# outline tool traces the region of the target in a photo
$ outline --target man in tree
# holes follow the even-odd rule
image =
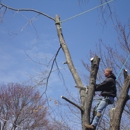
[[[95,87],[95,91],[101,91],[101,96],[103,96],[103,98],[98,104],[96,109],[96,113],[91,125],[85,124],[86,128],[90,129],[95,130],[101,116],[101,113],[106,106],[113,103],[114,101],[114,97],[116,97],[116,83],[115,79],[116,79],[115,75],[112,73],[112,69],[108,68],[106,70],[105,68],[104,74],[106,78],[101,84],[96,84]]]

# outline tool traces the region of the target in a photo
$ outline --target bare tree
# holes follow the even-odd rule
[[[51,69],[47,78],[47,83],[48,85],[48,81],[50,74],[51,74],[54,63],[56,61],[56,57],[58,54],[60,48],[62,48],[63,51],[66,59],[66,61],[65,63],[67,64],[70,71],[76,84],[76,88],[77,87],[79,91],[79,95],[80,99],[81,100],[80,105],[78,105],[72,101],[63,96],[61,97],[64,99],[75,106],[80,110],[81,114],[81,118],[82,130],[86,130],[85,126],[85,122],[86,123],[90,124],[91,120],[91,108],[93,99],[94,91],[95,88],[94,88],[96,81],[97,74],[99,66],[100,59],[94,52],[93,58],[91,61],[91,66],[89,69],[90,73],[89,80],[89,86],[83,85],[81,78],[79,76],[78,72],[77,72],[72,60],[71,57],[69,50],[65,41],[63,35],[61,27],[61,23],[60,18],[57,14],[55,18],[53,18],[44,13],[40,12],[36,10],[30,9],[15,9],[7,6],[1,3],[0,4],[2,9],[2,7],[8,9],[16,11],[29,11],[34,12],[38,14],[40,14],[54,21],[54,22],[56,26],[57,32],[59,39],[60,47],[57,52],[54,59],[53,58],[53,63],[51,67]],[[121,115],[127,100],[129,96],[127,96],[130,83],[126,81],[129,81],[129,77],[127,74],[125,79],[124,86],[123,85],[122,90],[121,97],[119,97],[118,101],[114,110],[118,111],[118,116],[120,117],[117,117],[117,114],[112,114],[113,118],[114,119],[119,120],[119,122],[111,123],[112,124],[110,128],[110,130],[118,130],[120,125],[120,121]],[[120,110],[120,106],[122,106],[122,107]],[[126,97],[122,97],[122,95],[124,96]],[[15,121],[17,119],[16,117]],[[46,87],[47,89],[47,84]],[[124,93],[125,90],[125,95]],[[101,0],[100,2],[102,2]]]
[[[32,87],[28,86],[22,86],[24,85],[9,83],[11,84],[4,85],[3,83],[0,87],[1,91],[0,92],[0,113],[1,129],[4,130],[18,130],[23,129],[34,130],[39,129],[37,130],[44,129],[51,129],[49,122],[49,120],[47,117],[49,114],[46,106],[45,101],[40,98],[40,94],[39,92],[34,90]]]

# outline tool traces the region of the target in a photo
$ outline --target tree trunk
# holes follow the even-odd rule
[[[87,114],[85,114],[87,118],[86,121],[87,124],[90,124],[90,119],[91,107],[92,103],[95,90],[96,78],[99,66],[100,59],[96,56],[95,56],[93,60],[91,62],[91,67],[90,78],[88,92],[87,97],[85,103],[86,101],[85,106],[85,113]]]
[[[116,107],[110,110],[110,129],[108,130],[120,130],[120,124],[122,113],[124,109],[126,103],[128,99],[128,93],[130,85],[130,75],[126,77],[124,83],[124,84],[121,91],[120,95],[117,102]]]
[[[90,63],[92,63],[91,68],[90,79],[88,97],[84,97],[86,96],[85,90],[84,90],[79,87],[79,91],[81,102],[82,103],[81,106],[82,107],[84,111],[82,112],[81,113],[82,126],[82,130],[86,130],[85,125],[84,127],[85,123],[89,123],[90,121],[90,111],[93,97],[94,93],[94,86],[96,82],[96,77],[98,69],[100,59],[96,56],[95,56],[92,62]],[[62,32],[60,19],[58,15],[56,15],[56,19],[55,19],[57,31],[59,39],[59,41],[63,51],[66,58],[66,62],[75,82],[77,86],[79,86],[83,87],[82,81],[81,80],[73,64],[69,50],[65,42]]]
[[[56,15],[56,20],[55,18],[57,33],[58,33],[59,41],[63,51],[66,58],[66,62],[71,73],[73,77],[73,79],[74,79],[77,86],[81,86],[82,87],[83,85],[81,80],[73,64],[69,50],[65,42],[62,32],[60,19],[58,15]],[[79,88],[80,97],[82,105],[81,106],[81,107],[84,106],[85,100],[85,91]],[[84,123],[85,125],[84,118],[85,118],[83,112],[81,117],[82,119],[82,129],[85,130]]]

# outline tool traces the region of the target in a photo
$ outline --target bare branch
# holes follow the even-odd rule
[[[45,92],[46,92],[48,84],[49,79],[52,72],[53,67],[59,52],[61,48],[61,45],[56,53],[52,63],[51,68],[47,77],[46,86],[44,91],[41,96],[42,97]],[[41,81],[40,80],[40,82],[41,82]]]
[[[29,23],[33,26],[36,33],[37,37],[38,37],[37,31],[34,25],[33,24],[33,22],[36,18],[37,17],[41,14],[38,14],[35,16],[30,20],[21,28],[21,33],[24,29]]]
[[[30,55],[26,53],[28,52],[24,51],[27,56],[29,59],[37,64],[47,66],[47,65],[41,63],[36,61],[29,56]]]
[[[4,14],[6,13],[7,9],[6,7],[5,9],[2,13],[1,11],[0,18],[0,22],[4,21],[3,20]],[[1,6],[0,8],[1,10],[3,6]]]
[[[83,108],[82,108],[78,105],[66,98],[67,97],[61,96],[61,98],[65,100],[75,106],[79,109],[81,109],[79,110],[83,113],[84,112]]]
[[[61,73],[60,68],[59,69],[56,59],[55,62],[58,72],[59,77],[61,77],[61,81],[62,80],[65,87],[68,92],[67,86],[66,88],[66,85],[63,74]]]
[[[22,11],[28,11],[37,13],[49,18],[50,19],[54,21],[55,21],[55,19],[48,15],[37,10],[31,9],[16,9],[8,6],[1,3],[0,4],[0,5],[6,8],[14,11],[19,11],[17,12]]]

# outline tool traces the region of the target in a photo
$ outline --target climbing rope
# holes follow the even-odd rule
[[[111,0],[109,1],[104,3],[91,9],[85,11],[76,15],[61,21],[61,23],[65,22],[72,19],[84,14],[89,12],[100,7],[105,5],[109,3],[114,1],[115,0]]]
[[[124,67],[128,60],[130,56],[130,54],[129,54],[121,68],[117,76],[117,81]]]

